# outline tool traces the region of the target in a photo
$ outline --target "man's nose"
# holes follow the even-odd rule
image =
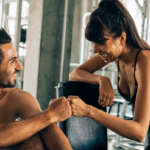
[[[17,61],[16,70],[22,71],[23,69],[23,67],[20,61],[19,60]]]

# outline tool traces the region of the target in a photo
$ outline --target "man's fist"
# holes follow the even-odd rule
[[[54,122],[60,122],[65,120],[70,117],[72,113],[71,111],[71,107],[68,100],[64,97],[61,97],[57,99],[53,99],[50,101],[48,109],[50,110],[50,112],[54,119]]]

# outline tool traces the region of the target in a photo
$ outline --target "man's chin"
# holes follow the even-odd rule
[[[12,88],[16,86],[16,80],[14,80],[14,82],[10,84],[10,88],[11,86]]]
[[[2,86],[5,88],[12,88],[16,86],[16,80],[12,81],[14,82],[9,82],[6,84]]]

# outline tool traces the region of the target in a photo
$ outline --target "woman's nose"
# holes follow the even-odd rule
[[[93,52],[96,54],[98,53],[98,51],[94,46]]]
[[[96,55],[97,52],[96,47],[94,42],[92,42],[93,51]]]

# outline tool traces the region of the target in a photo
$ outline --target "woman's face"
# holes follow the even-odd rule
[[[109,36],[105,36],[105,38],[109,39],[103,44],[96,43],[92,42],[92,47],[93,45],[94,50],[93,50],[96,55],[98,53],[101,58],[102,59],[103,59],[105,63],[109,63],[114,61],[121,55],[123,48],[122,43],[121,45],[120,41],[121,43],[120,38],[113,39],[113,37]]]

